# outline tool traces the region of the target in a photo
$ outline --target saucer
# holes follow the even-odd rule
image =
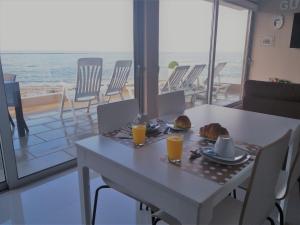
[[[248,153],[243,150],[239,149],[240,148],[235,147],[235,157],[231,158],[224,157],[217,155],[214,151],[214,147],[207,147],[202,149],[201,148],[201,153],[203,156],[205,158],[211,161],[222,164],[229,165],[238,165],[243,163],[249,160],[251,157]]]

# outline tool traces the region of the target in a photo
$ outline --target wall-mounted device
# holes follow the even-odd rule
[[[296,13],[295,12],[294,17],[292,32],[290,46],[290,48],[300,48],[300,13]]]

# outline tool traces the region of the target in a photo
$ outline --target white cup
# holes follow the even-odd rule
[[[234,158],[235,156],[235,151],[233,139],[231,137],[223,135],[220,135],[217,140],[215,144],[214,152],[219,156],[226,158]]]

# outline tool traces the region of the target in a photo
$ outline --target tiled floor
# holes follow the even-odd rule
[[[98,133],[96,109],[94,105],[89,114],[84,110],[76,110],[76,121],[71,112],[64,113],[62,120],[56,111],[34,115],[30,115],[26,117],[26,122],[30,130],[29,134],[22,138],[19,138],[17,130],[13,130],[13,139],[19,177],[22,177],[33,173],[56,165],[75,158],[76,156],[76,152],[74,144],[75,141],[94,135]]]
[[[25,224],[59,224],[63,225],[72,224],[81,224],[80,203],[79,197],[78,178],[77,172],[74,169],[25,187],[0,194],[0,224],[6,225]],[[137,202],[111,189],[107,189],[100,193],[100,198],[97,213],[97,224],[150,224],[150,219],[149,212],[145,211],[139,212]],[[91,193],[93,196],[95,188],[103,183],[99,177],[91,179]]]
[[[0,193],[0,225],[31,224],[51,225],[58,224],[64,225],[71,224],[81,224],[80,204],[78,182],[78,175],[75,169],[71,169],[62,173],[19,189],[6,192]],[[137,202],[111,189],[101,191],[98,206],[96,224],[133,225],[150,224],[150,214],[145,210],[139,211]],[[299,193],[297,192],[292,200],[291,205],[292,210],[290,211],[293,215],[288,218],[288,225],[300,225],[300,219],[299,213],[300,205]],[[91,181],[91,194],[93,198],[96,187],[103,184],[101,179],[92,172]],[[243,199],[243,192],[238,191],[238,198]],[[158,222],[159,225],[165,224],[162,222]],[[264,225],[270,225],[267,221]]]

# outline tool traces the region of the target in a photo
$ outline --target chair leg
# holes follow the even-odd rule
[[[267,219],[270,223],[272,225],[276,225],[273,219],[269,217]]]
[[[139,210],[142,211],[143,209],[143,204],[144,203],[140,202]]]
[[[275,205],[279,213],[280,225],[284,225],[284,214],[282,209],[279,203],[276,202]]]
[[[69,98],[69,102],[71,106],[71,108],[73,115],[74,120],[76,120],[76,117],[74,105],[74,101],[70,99]]]
[[[9,120],[13,128],[14,126],[15,128],[15,124],[10,114],[9,115]]]
[[[160,218],[152,217],[152,225],[155,225],[160,221],[162,220]]]
[[[91,104],[91,99],[88,103],[87,112],[88,113],[89,113]]]
[[[60,114],[61,119],[62,117],[64,108],[65,98],[65,90],[64,88],[62,95],[61,101]]]
[[[300,177],[298,178],[299,188],[299,195],[300,193]]]
[[[93,212],[92,217],[92,225],[95,225],[96,214],[98,199],[99,192],[101,189],[110,188],[108,185],[104,185],[99,187],[96,189],[94,200]]]
[[[233,191],[233,198],[236,199],[237,199],[237,195],[236,190],[235,188]]]

